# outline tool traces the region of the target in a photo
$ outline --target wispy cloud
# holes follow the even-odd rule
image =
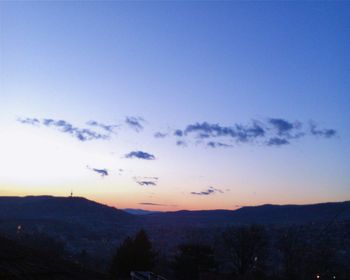
[[[157,158],[154,155],[146,152],[140,151],[133,151],[125,155],[125,158],[134,158],[148,160],[154,160]]]
[[[319,129],[315,123],[311,122],[310,125],[310,130],[311,134],[317,136],[321,137],[330,138],[334,136],[336,136],[336,130],[332,129]]]
[[[232,147],[232,145],[227,144],[219,142],[211,141],[210,140],[207,144],[207,146],[211,147],[211,148],[226,147]]]
[[[268,146],[278,146],[287,145],[291,143],[287,140],[283,138],[274,137],[270,139],[269,139],[267,143]]]
[[[168,205],[155,203],[149,202],[141,202],[137,204],[141,205],[154,206],[166,206]]]
[[[270,118],[269,121],[270,124],[276,129],[278,134],[280,135],[284,135],[284,134],[288,133],[296,127],[297,125],[283,119],[275,118]]]
[[[18,118],[17,121],[21,122],[19,123],[34,125],[39,125],[40,123],[40,121],[38,119],[34,118]]]
[[[270,146],[281,146],[291,144],[294,140],[308,136],[315,136],[327,138],[330,138],[336,135],[336,129],[321,129],[312,123],[309,130],[306,125],[299,121],[291,121],[281,118],[267,118],[269,119],[257,120],[253,120],[246,124],[234,123],[230,126],[222,125],[218,123],[211,123],[206,121],[193,123],[188,125],[183,129],[174,129],[172,133],[173,136],[177,137],[176,145],[181,146],[186,146],[185,144],[190,143],[203,144],[209,147],[214,148],[234,147],[237,144],[256,144]]]
[[[150,202],[140,202],[138,203],[139,205],[150,206],[166,207],[176,207],[179,205],[171,204],[162,204]]]
[[[138,181],[137,183],[142,186],[155,186],[156,184],[156,182],[150,181]]]
[[[164,138],[168,136],[168,133],[156,132],[154,135],[155,138]]]
[[[159,177],[134,177],[135,182],[140,185],[143,186],[156,186],[158,182]]]
[[[100,175],[102,176],[100,177],[104,177],[109,175],[109,173],[107,169],[102,169],[92,168],[88,166],[87,167],[88,169],[95,172]]]
[[[104,140],[109,139],[110,135],[106,134],[99,133],[93,130],[85,128],[81,128],[74,126],[70,123],[64,120],[59,120],[49,119],[45,118],[40,120],[35,118],[26,118],[24,119],[18,119],[19,122],[26,124],[28,124],[54,128],[63,133],[69,134],[71,136],[83,142],[93,140]]]
[[[118,125],[109,125],[105,124],[92,120],[90,121],[88,121],[87,124],[88,125],[103,129],[104,130],[111,133],[112,132],[114,132],[114,129],[118,127]]]
[[[127,117],[126,116],[125,122],[129,127],[133,129],[137,132],[140,132],[144,127],[143,128],[144,119],[140,117],[136,117],[131,116]]]
[[[300,138],[307,135],[306,134],[303,130],[302,132],[303,125],[301,122],[297,121],[291,122],[283,119],[277,118],[270,118],[268,121],[269,124],[272,125],[272,129],[274,130],[276,134],[274,135],[281,137],[283,137],[287,139],[295,139]]]
[[[180,137],[182,137],[184,133],[182,130],[178,129],[174,131],[174,135]]]
[[[217,193],[224,193],[224,191],[220,189],[212,187],[209,187],[209,188],[203,191],[197,192],[192,192],[189,194],[196,195],[201,195],[199,196],[205,195],[203,196],[211,195]]]
[[[263,137],[265,134],[265,130],[261,125],[254,121],[251,125],[246,125],[236,124],[232,126],[223,126],[219,124],[215,124],[206,122],[191,124],[186,127],[184,131],[184,135],[191,135],[198,139],[202,139],[217,138],[219,137],[224,138],[228,138],[237,142],[247,142],[251,140],[259,137]]]
[[[186,142],[182,140],[178,140],[177,142],[176,140],[176,145],[179,146],[186,147],[187,145],[187,143]]]

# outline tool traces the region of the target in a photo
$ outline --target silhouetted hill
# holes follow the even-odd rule
[[[95,202],[81,197],[64,197],[42,196],[29,196],[25,197],[0,197],[0,219],[47,219],[71,221],[77,220],[81,221],[84,220],[95,221],[122,222],[130,220],[133,216],[130,214],[124,211]]]
[[[0,279],[5,280],[78,280],[82,279],[87,280],[93,280],[106,279],[104,275],[87,270],[74,263],[46,254],[37,251],[20,245],[16,242],[0,236]]]
[[[134,215],[121,210],[79,197],[26,196],[28,197],[0,197],[0,219],[5,220],[18,219],[45,220],[79,221],[81,223],[127,223],[131,221],[136,221],[143,224],[160,224],[179,224],[202,225],[245,224],[294,224],[316,222],[327,222],[333,220],[335,216],[339,220],[350,220],[350,201],[342,202],[313,204],[309,205],[267,205],[243,207],[236,210],[212,210],[190,211],[185,210],[172,212],[163,212],[149,213],[143,210],[139,213],[148,215]]]
[[[145,219],[152,224],[176,223],[181,224],[190,224],[194,225],[205,224],[219,225],[224,223],[229,224],[295,224],[315,222],[327,222],[331,221],[335,218],[338,220],[350,220],[350,201],[344,202],[326,203],[307,205],[268,205],[244,207],[236,210],[216,210],[194,211],[186,211],[162,212],[145,216]]]
[[[124,211],[131,214],[136,215],[147,215],[157,213],[159,213],[159,211],[151,211],[142,209],[126,208],[125,209],[121,209]]]

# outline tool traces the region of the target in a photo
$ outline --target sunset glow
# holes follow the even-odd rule
[[[119,2],[0,2],[1,41],[0,102],[0,196],[48,195],[61,196],[80,196],[119,208],[140,208],[149,210],[170,211],[185,209],[235,209],[247,205],[274,204],[299,204],[350,200],[350,170],[349,127],[350,111],[349,56],[350,38],[346,26],[350,26],[349,5],[344,3],[265,3],[263,14],[258,3],[196,2],[149,3]]]

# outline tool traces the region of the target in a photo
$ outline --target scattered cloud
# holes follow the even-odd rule
[[[184,133],[182,130],[178,129],[174,131],[174,135],[180,137],[182,137]]]
[[[18,118],[17,121],[21,122],[19,123],[34,125],[39,125],[40,123],[40,121],[38,119],[34,118]]]
[[[318,129],[316,124],[314,123],[310,123],[310,131],[312,135],[328,138],[330,138],[334,136],[336,136],[336,130],[332,129]]]
[[[278,131],[276,132],[280,135],[283,135],[289,132],[294,128],[295,128],[295,125],[288,121],[282,119],[276,118],[270,118],[269,121],[269,123],[273,125],[273,127]]]
[[[207,143],[207,147],[208,146],[212,148],[225,147],[232,147],[232,145],[227,144],[219,142],[211,141]]]
[[[201,195],[199,196],[206,195],[204,196],[208,195],[211,195],[217,193],[224,193],[224,191],[220,189],[212,187],[209,187],[207,190],[199,192],[192,192],[189,194],[196,195]]]
[[[139,132],[144,129],[143,125],[144,119],[140,117],[136,117],[128,116],[130,117],[126,117],[125,122],[129,127],[133,129],[137,132]]]
[[[168,134],[166,133],[156,132],[154,135],[155,138],[164,138],[168,136]]]
[[[186,147],[187,145],[187,143],[186,142],[182,140],[178,140],[177,142],[176,140],[176,145],[179,146]]]
[[[278,146],[287,145],[291,143],[287,140],[283,138],[274,137],[274,138],[269,139],[267,143],[268,146]]]
[[[176,146],[187,146],[187,143],[203,144],[209,147],[214,148],[234,147],[237,144],[254,144],[270,146],[279,146],[291,144],[293,140],[308,136],[317,136],[326,138],[330,138],[336,135],[336,130],[332,129],[320,129],[312,123],[309,130],[305,129],[305,125],[299,121],[291,121],[280,118],[267,118],[269,119],[257,120],[253,120],[246,124],[235,123],[229,126],[222,125],[218,123],[202,122],[198,122],[188,125],[183,129],[175,129],[172,134],[176,137],[182,137],[181,140],[176,141]]]
[[[87,121],[87,125],[88,125],[100,128],[108,132],[112,133],[114,130],[114,129],[118,127],[118,125],[108,125],[92,120],[88,122]]]
[[[268,118],[259,120],[252,120],[246,124],[234,123],[228,126],[217,123],[211,123],[206,121],[189,124],[183,128],[177,128],[167,132],[157,132],[153,134],[155,138],[175,137],[175,145],[182,147],[186,147],[190,144],[195,145],[204,145],[211,148],[222,148],[233,147],[239,144],[254,144],[272,147],[273,146],[283,146],[291,144],[297,139],[307,137],[331,138],[337,135],[337,131],[332,128],[321,128],[312,121],[306,124],[297,120],[292,121],[281,118]],[[93,140],[106,140],[111,137],[118,125],[101,123],[95,120],[91,120],[86,123],[91,128],[84,128],[78,127],[64,120],[28,118],[18,118],[18,122],[35,126],[50,127],[54,128],[60,132],[68,134],[82,142]],[[129,116],[124,120],[128,126],[137,132],[141,132],[143,128],[144,119],[140,117]],[[135,158],[147,160],[156,160],[155,156],[149,153],[141,151],[133,151],[125,155],[126,158]]]
[[[300,138],[306,135],[306,133],[302,131],[303,124],[302,123],[298,121],[292,122],[282,119],[278,118],[270,118],[268,122],[268,123],[272,125],[272,129],[274,129],[277,135],[278,136],[283,137],[289,139],[295,139]]]
[[[169,205],[155,203],[149,202],[140,202],[139,205],[155,206],[167,206]]]
[[[155,160],[156,158],[155,156],[149,153],[141,151],[133,151],[125,155],[125,158],[134,158],[148,160]]]
[[[138,181],[137,183],[142,186],[156,186],[156,182],[150,181]]]
[[[109,175],[109,173],[107,169],[102,169],[92,168],[88,166],[87,167],[88,169],[93,171],[99,174],[100,175],[102,176],[100,177],[104,177]]]
[[[81,128],[75,127],[71,124],[64,120],[43,119],[42,122],[43,125],[49,127],[54,127],[60,131],[64,133],[67,133],[81,141],[95,140],[100,139],[104,139],[104,140],[109,138],[109,135],[105,134],[102,134],[92,130],[84,128]]]
[[[147,206],[152,206],[167,207],[178,207],[178,205],[174,204],[162,204],[150,202],[140,202],[137,204]]]
[[[238,142],[247,142],[251,140],[259,137],[263,137],[265,135],[265,131],[263,127],[255,121],[251,124],[245,126],[240,124],[236,124],[232,126],[223,126],[219,124],[214,124],[206,122],[191,124],[186,127],[184,131],[184,135],[192,135],[198,139],[219,138],[218,137],[224,138],[229,138]]]
[[[143,186],[156,186],[158,182],[159,177],[134,177],[135,182],[140,185]]]
[[[18,121],[25,124],[28,124],[41,126],[50,127],[54,128],[63,133],[69,134],[71,136],[83,142],[85,141],[96,140],[104,140],[109,139],[109,134],[102,134],[90,129],[85,128],[81,128],[73,126],[72,124],[64,120],[60,120],[48,119],[45,118],[40,120],[35,118],[27,118],[25,119],[19,119]]]

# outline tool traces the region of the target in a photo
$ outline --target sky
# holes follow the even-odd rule
[[[350,2],[244,2],[178,1],[172,2],[54,1],[0,2],[0,195],[44,195],[67,196],[71,193],[119,208],[138,208],[162,211],[173,211],[183,209],[235,209],[244,205],[277,204],[299,204],[350,200],[350,194],[350,51]]]

